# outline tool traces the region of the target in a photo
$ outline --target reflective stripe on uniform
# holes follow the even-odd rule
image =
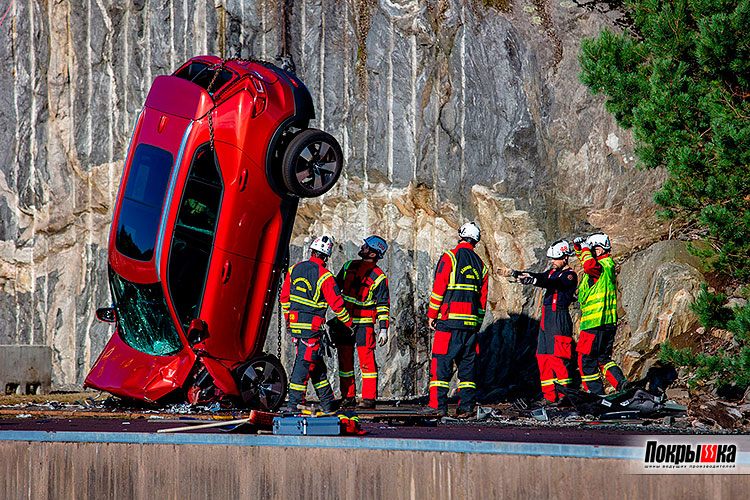
[[[585,382],[590,381],[596,380],[600,378],[600,376],[597,372],[597,374],[591,375],[583,375],[581,376],[581,380]]]
[[[572,380],[573,379],[568,378],[566,379],[558,379],[556,382],[561,385],[565,385],[569,384]]]
[[[329,272],[326,272],[321,276],[317,282],[316,287],[315,293],[313,299],[316,302],[318,302],[322,287],[322,285],[329,277],[333,279],[333,275]]]
[[[553,385],[557,380],[558,379],[555,378],[551,379],[541,380],[541,384],[543,387],[546,386]]]
[[[376,304],[376,301],[372,300],[368,300],[364,302],[358,300],[354,298],[349,296],[344,295],[342,296],[345,301],[358,306],[365,307],[371,306]]]
[[[314,384],[314,388],[316,389],[320,389],[328,385],[330,385],[327,379],[325,380],[321,380],[323,381],[316,383],[318,384]]]
[[[469,314],[449,313],[448,315],[448,319],[455,319],[467,321],[477,321],[477,316]]]
[[[438,387],[449,388],[450,386],[449,382],[445,381],[439,381],[435,380],[437,381],[431,381],[429,385],[429,387]]]
[[[390,312],[390,310],[388,306],[379,306],[376,308],[377,314],[377,320],[387,320]]]
[[[602,368],[602,372],[606,373],[609,369],[616,366],[616,362],[612,361],[603,366]]]
[[[348,377],[352,377],[354,376],[354,372],[353,370],[351,371],[346,371],[348,372],[343,371],[339,371],[339,376],[342,377],[346,378]]]
[[[351,319],[349,314],[344,307],[342,310],[335,314],[343,323],[348,323]]]
[[[326,302],[319,303],[321,302],[315,302],[296,295],[290,295],[290,301],[295,302],[315,308],[319,308],[328,307]]]
[[[467,388],[476,388],[476,383],[467,381],[468,382],[461,382],[458,384],[458,388],[460,389]]]
[[[448,291],[449,290],[462,290],[474,292],[478,292],[478,288],[476,285],[466,284],[453,284],[447,286]]]
[[[380,274],[374,281],[370,288],[370,292],[378,286],[385,278],[386,277],[385,274]]]
[[[289,388],[290,390],[303,391],[303,392],[306,391],[306,385],[302,385],[289,382]]]
[[[362,378],[377,378],[378,374],[377,372],[362,372]]]
[[[455,277],[458,271],[457,268],[457,260],[455,254],[449,250],[444,253],[447,254],[451,260],[452,266],[451,274],[450,274],[448,287],[449,287],[455,284]]]

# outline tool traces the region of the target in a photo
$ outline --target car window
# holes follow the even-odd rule
[[[188,80],[207,90],[211,86],[210,94],[212,95],[219,89],[234,78],[235,74],[231,71],[223,68],[215,78],[216,70],[208,64],[200,61],[195,61],[176,72],[174,76]],[[213,85],[210,84],[213,79]]]
[[[206,280],[223,190],[220,174],[214,159],[213,151],[207,145],[198,149],[194,157],[183,193],[173,235],[168,265],[168,289],[181,324],[187,329],[191,320],[199,316],[201,301]]]
[[[164,356],[172,355],[180,351],[183,346],[168,309],[160,283],[144,284],[133,283],[121,277],[110,267],[109,271],[111,291],[118,322],[120,335],[124,342],[134,349],[147,354]]]
[[[153,256],[166,191],[174,161],[171,152],[146,144],[140,144],[134,153],[119,213],[115,243],[117,250],[124,255],[136,260],[149,261]]]

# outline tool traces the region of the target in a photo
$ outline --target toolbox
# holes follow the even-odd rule
[[[289,416],[287,417],[275,417],[273,420],[273,434],[278,435],[339,435],[341,432],[339,417],[317,417],[295,416]]]

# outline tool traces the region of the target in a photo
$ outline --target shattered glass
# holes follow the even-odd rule
[[[140,284],[129,282],[121,277],[110,268],[110,281],[114,306],[116,310],[121,337],[130,347],[147,354],[165,356],[174,354],[182,350],[183,346],[171,318],[160,283],[146,284]]]

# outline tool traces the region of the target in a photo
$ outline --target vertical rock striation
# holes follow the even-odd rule
[[[331,265],[333,271],[355,254],[364,236],[377,232],[392,244],[383,266],[390,279],[393,327],[388,345],[377,350],[383,396],[423,395],[427,385],[430,338],[425,319],[434,266],[442,251],[455,245],[457,227],[466,220],[476,220],[484,230],[479,252],[488,265],[542,269],[546,244],[559,237],[600,229],[610,232],[617,252],[658,240],[663,229],[653,216],[652,195],[663,179],[663,173],[636,170],[630,134],[618,128],[599,99],[592,98],[577,78],[578,41],[616,23],[616,12],[587,11],[572,2],[502,1],[503,12],[477,0],[316,0],[225,0],[186,2],[71,0],[44,3],[17,0],[0,28],[0,53],[9,66],[0,85],[0,138],[7,151],[0,159],[0,344],[47,345],[53,349],[53,383],[56,388],[78,387],[111,333],[107,326],[94,320],[94,309],[109,303],[106,255],[111,211],[131,130],[154,77],[171,72],[188,57],[208,53],[225,57],[292,58],[298,74],[309,87],[317,108],[316,125],[340,138],[347,166],[338,186],[324,197],[302,202],[292,242],[292,259],[302,259],[310,235],[330,231],[340,243]],[[490,304],[482,335],[482,380],[489,392],[533,383],[533,359],[540,297],[504,279],[491,277]],[[276,323],[267,341],[267,349],[275,353]]]

